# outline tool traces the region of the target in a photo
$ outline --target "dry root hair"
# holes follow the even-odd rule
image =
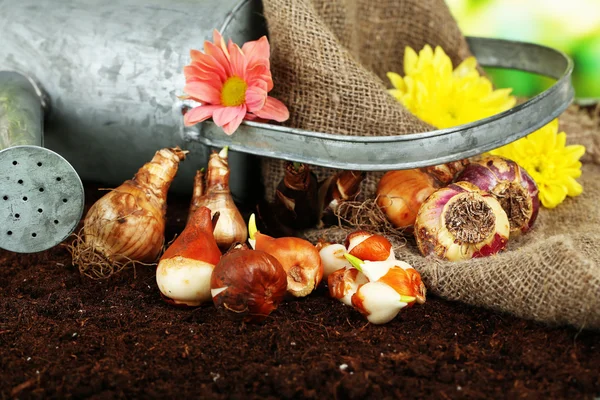
[[[382,210],[377,204],[377,198],[361,201],[346,201],[340,204],[335,213],[338,219],[338,227],[347,231],[364,230],[376,234],[382,235],[393,241],[391,242],[400,246],[406,244],[406,234],[408,233],[403,230],[395,228],[389,221]]]
[[[71,243],[66,245],[67,249],[71,255],[72,259],[72,264],[76,266],[81,274],[91,279],[98,280],[108,279],[124,270],[133,268],[135,273],[136,266],[156,266],[156,263],[143,263],[121,255],[117,256],[125,261],[116,261],[104,255],[94,246],[86,243],[82,228],[79,232],[72,235],[74,239]]]

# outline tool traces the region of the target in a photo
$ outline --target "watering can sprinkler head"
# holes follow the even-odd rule
[[[46,250],[60,243],[71,234],[81,219],[84,205],[84,193],[82,183],[77,173],[68,161],[58,154],[43,147],[43,121],[44,113],[47,109],[47,101],[40,87],[31,79],[17,72],[11,71],[0,71],[0,248],[15,252],[28,253]]]

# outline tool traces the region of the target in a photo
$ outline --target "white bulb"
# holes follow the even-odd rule
[[[324,247],[318,252],[320,256],[324,270],[324,274],[323,275],[325,279],[332,273],[336,271],[347,267],[351,267],[351,265],[344,256],[346,253],[346,249],[344,245],[338,244],[332,244]]]
[[[379,282],[369,282],[359,288],[356,294],[361,300],[362,311],[368,314],[367,319],[374,324],[383,324],[388,322],[395,318],[399,311],[408,304],[400,301],[400,296],[395,290],[385,283]]]
[[[205,262],[184,257],[178,256],[160,261],[156,271],[156,280],[159,288],[162,294],[171,299],[177,304],[184,304],[190,306],[197,306],[212,299],[210,287],[210,282],[211,276],[214,266]]]

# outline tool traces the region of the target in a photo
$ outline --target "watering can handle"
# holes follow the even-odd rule
[[[557,50],[534,44],[505,40],[469,37],[468,42],[471,50],[482,66],[523,70],[557,79],[553,86],[525,102],[499,114],[465,125],[423,133],[381,137],[347,136],[302,130],[281,126],[245,121],[234,135],[228,136],[212,122],[205,122],[185,131],[186,139],[202,142],[206,146],[221,147],[228,146],[235,151],[328,167],[351,170],[381,171],[422,167],[468,158],[499,147],[523,137],[548,123],[562,113],[573,100],[574,91],[570,81],[573,64],[568,56]]]
[[[26,145],[43,146],[43,116],[48,103],[45,95],[37,83],[26,76],[14,71],[0,71],[0,150],[19,145]]]

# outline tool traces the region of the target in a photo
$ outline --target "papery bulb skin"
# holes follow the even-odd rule
[[[247,227],[245,222],[234,201],[230,191],[229,182],[230,170],[228,164],[228,152],[226,147],[218,153],[213,151],[209,159],[205,185],[202,179],[202,171],[198,171],[196,177],[194,187],[194,192],[190,207],[192,209],[204,206],[209,208],[214,216],[218,211],[219,217],[213,233],[218,245],[221,250],[225,252],[235,243],[244,243],[247,239]]]
[[[164,238],[167,192],[177,172],[180,161],[184,160],[187,152],[177,148],[165,148],[157,151],[152,160],[141,167],[132,179],[128,180],[99,199],[89,210],[84,221],[84,233],[86,245],[94,249],[112,261],[121,262],[132,260],[143,262],[154,262],[162,249]]]
[[[199,207],[191,216],[185,228],[182,232],[169,247],[162,256],[159,262],[156,273],[156,280],[163,299],[170,304],[193,307],[198,306],[211,299],[210,282],[212,271],[221,258],[221,253],[212,234],[213,229],[211,215],[211,210],[205,207]]]
[[[324,244],[326,245],[317,246],[323,267],[323,278],[327,279],[329,275],[337,271],[351,266],[344,256],[347,251],[345,246],[340,244]]]
[[[437,165],[423,168],[423,171],[432,176],[443,186],[453,182],[458,174],[462,172],[469,163],[468,159],[464,159]]]
[[[395,257],[392,249],[392,245],[384,236],[363,231],[356,231],[351,233],[346,237],[345,242],[349,255],[350,254],[364,261],[382,261]]]
[[[204,168],[196,171],[193,188],[192,197],[188,214],[188,221],[194,213],[198,208],[202,207],[202,197],[206,194],[205,181],[205,172]]]
[[[288,292],[295,297],[304,297],[311,293],[319,284],[323,276],[323,265],[318,250],[309,242],[302,239],[293,237],[273,238],[267,235],[257,232],[251,242],[255,250],[261,250],[273,256],[280,262],[288,277]]]
[[[224,256],[214,269],[211,279],[210,284],[213,301],[217,308],[231,318],[253,323],[262,322],[277,308],[284,298],[287,290],[287,276],[278,260],[274,257],[262,251],[250,250],[244,247],[239,249],[233,249]]]
[[[321,220],[324,226],[334,225],[338,223],[338,218],[337,213],[342,203],[355,200],[359,194],[361,184],[366,174],[361,171],[340,171],[319,183],[319,203],[322,209],[321,216]]]
[[[228,250],[234,243],[244,243],[247,239],[247,229],[246,224],[233,199],[229,192],[209,192],[203,198],[202,205],[211,209],[213,215],[219,211],[219,215],[214,232],[215,239],[220,249],[224,252]]]
[[[525,233],[529,231],[534,224],[538,214],[540,204],[537,186],[529,174],[514,161],[498,156],[488,156],[468,164],[457,179],[461,181],[470,182],[482,190],[490,193],[495,196],[507,214],[511,228],[511,234]]]
[[[381,179],[377,188],[377,204],[384,213],[392,225],[396,228],[411,231],[415,221],[418,211],[425,200],[440,187],[439,182],[433,177],[427,173],[419,169],[388,171]]]
[[[422,206],[417,216],[415,227],[415,236],[419,250],[425,256],[432,255],[452,261],[463,260],[495,254],[504,249],[508,241],[510,230],[510,226],[507,215],[493,195],[482,191],[473,184],[466,182],[457,182],[439,190],[432,194]]]
[[[368,283],[366,276],[353,267],[345,267],[347,268],[340,269],[332,273],[328,277],[328,284],[329,292],[331,297],[339,300],[343,303],[349,306],[352,306],[352,297],[357,291],[359,286]]]
[[[379,279],[379,281],[385,283],[394,289],[397,293],[401,295],[415,298],[415,301],[407,302],[408,306],[412,306],[415,302],[419,304],[425,303],[426,299],[426,288],[419,273],[413,268],[404,268],[395,264],[386,274]]]
[[[318,202],[318,185],[316,177],[307,164],[291,162],[286,162],[285,167],[285,174],[282,180],[276,188],[275,197],[272,207],[275,219],[281,224],[289,228],[298,229],[305,229],[315,226],[319,220],[320,216],[320,208]]]

